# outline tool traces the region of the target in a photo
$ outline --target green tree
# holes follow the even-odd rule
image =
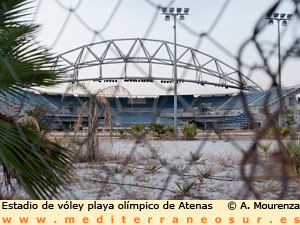
[[[14,178],[20,186],[26,191],[31,198],[37,199],[56,198],[64,185],[71,179],[70,173],[72,156],[71,152],[64,148],[47,140],[34,130],[23,127],[19,125],[7,115],[0,114],[0,164],[2,165],[7,184],[11,185]],[[0,93],[7,98],[7,94],[22,98],[23,88],[28,88],[54,85],[61,77],[58,71],[52,70],[52,66],[54,63],[54,58],[47,49],[36,44],[35,40],[35,36],[39,27],[25,20],[24,16],[28,15],[29,0],[2,0],[0,6]]]

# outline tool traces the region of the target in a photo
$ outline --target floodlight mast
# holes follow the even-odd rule
[[[173,29],[174,27],[174,73],[173,77],[174,85],[174,138],[176,138],[178,137],[177,128],[178,124],[177,117],[178,119],[177,110],[177,102],[178,104],[177,97],[177,47],[176,28],[176,20],[178,15],[180,18],[180,20],[184,20],[185,16],[188,15],[189,15],[189,8],[184,8],[182,13],[182,8],[177,8],[176,11],[173,7],[167,8],[168,7],[163,7],[162,10],[162,14],[165,15],[165,19],[166,21],[170,21],[170,18],[172,15],[174,23]]]
[[[280,25],[281,20],[282,22],[282,26],[287,26],[287,21],[291,20],[293,15],[293,14],[280,13],[276,12],[276,13],[267,14],[266,18],[268,21],[268,25],[273,25],[275,19],[276,22],[277,20],[277,28],[278,38],[277,42],[278,46],[278,71],[279,87],[279,91],[281,97],[282,82],[281,84],[281,44]],[[278,123],[280,127],[282,124],[282,117],[281,112],[282,110],[280,106],[279,108]]]

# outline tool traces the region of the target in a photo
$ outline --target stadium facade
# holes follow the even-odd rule
[[[199,128],[206,129],[244,129],[251,128],[250,125],[249,117],[246,113],[244,103],[241,94],[217,94],[215,95],[203,95],[199,96],[189,95],[182,95],[178,96],[178,121],[179,127],[187,123],[196,123]],[[72,128],[78,117],[83,103],[88,100],[88,96],[69,95],[65,97],[62,103],[62,94],[32,93],[27,93],[22,96],[13,96],[7,93],[0,94],[0,111],[15,118],[26,115],[27,112],[38,105],[46,109],[48,113],[43,120],[49,121],[53,129],[72,129]],[[118,129],[123,128],[128,128],[132,125],[138,123],[144,124],[148,126],[153,123],[160,123],[173,125],[173,107],[174,101],[173,96],[160,95],[156,97],[107,97],[111,112],[114,128]],[[271,113],[277,109],[279,104],[278,91],[275,89],[270,91],[259,91],[249,92],[244,94],[247,107],[252,115],[255,123],[257,127],[261,127],[265,119],[265,110]],[[288,109],[293,113],[296,122],[294,126],[300,125],[300,118],[297,95],[300,91],[300,86],[294,86],[296,87],[284,88],[281,93],[284,100],[284,108]],[[99,105],[99,129],[105,126],[102,108]],[[87,125],[87,121],[88,111],[84,113],[83,127]]]

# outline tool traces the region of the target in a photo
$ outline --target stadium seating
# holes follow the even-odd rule
[[[174,97],[172,96],[159,96],[157,106],[160,109],[173,109],[174,105]],[[187,108],[189,104],[193,99],[194,98],[193,95],[181,95],[183,96],[178,96],[178,100],[177,107],[179,109],[183,109]]]
[[[250,105],[253,106],[263,106],[267,100],[268,103],[269,102],[273,101],[274,100],[278,97],[278,93],[276,89],[275,89],[270,92],[264,92],[264,96],[256,101],[252,102],[254,103]],[[283,89],[281,92],[282,96],[283,95],[292,90],[291,88],[286,88],[288,89]]]
[[[121,116],[121,123],[123,124],[130,125],[138,123],[143,124],[150,124],[155,122],[155,115],[152,113],[141,113],[143,114],[135,113],[123,113]]]
[[[62,101],[62,99],[61,95],[54,95],[42,94],[42,95],[45,99],[49,101],[53,104],[58,108],[60,108],[62,104],[61,99]]]
[[[228,100],[231,96],[227,95],[223,96],[201,96],[197,97],[197,100],[193,106],[194,107],[198,107],[202,104],[211,104],[211,107],[214,109],[216,109]]]
[[[201,114],[203,107],[209,114],[209,123],[216,123],[213,121],[219,121],[223,118],[224,121],[218,124],[220,128],[225,129],[244,128],[249,125],[249,117],[244,113],[237,115],[235,112],[243,112],[244,106],[241,95],[235,95],[227,94],[225,95],[203,96],[195,97],[192,95],[182,95],[178,96],[178,108],[179,114],[178,124],[183,125],[189,121],[199,121],[198,118],[191,118],[194,116],[201,118],[200,122],[204,120],[207,114]],[[133,105],[130,99],[125,97],[108,97],[107,100],[109,104],[114,125],[120,127],[128,127],[137,123],[148,125],[156,122],[173,125],[174,121],[173,118],[174,96],[163,95],[158,97],[132,98]],[[18,97],[5,92],[0,93],[0,94],[0,102],[1,106],[8,102],[10,107],[19,107],[22,105],[27,108],[38,105],[42,105],[52,110],[52,115],[49,115],[49,120],[53,120],[54,124],[56,121],[70,123],[79,113],[83,103],[90,99],[86,96],[79,96],[67,95],[62,105],[62,94],[46,94],[24,93]],[[249,107],[259,107],[263,106],[268,95],[267,103],[271,104],[277,102],[277,91],[274,89],[268,93],[265,91],[260,91],[245,93],[246,102]],[[295,96],[300,90],[300,89],[290,88],[282,89],[282,96],[289,95]],[[102,107],[99,104],[99,115],[103,117]],[[104,126],[104,120],[100,119],[99,125]],[[194,114],[189,113],[191,109],[198,112]],[[235,115],[228,118],[230,115]],[[224,112],[220,111],[227,110]]]
[[[27,104],[27,102],[25,102],[25,100],[26,96],[24,96],[24,92],[22,95],[13,95],[7,92],[2,92],[4,93],[0,93],[0,97],[3,99],[4,99],[10,103],[11,104],[15,106],[20,106],[22,104]]]
[[[249,119],[245,112],[240,114],[241,115],[231,117],[218,124],[218,127],[224,129],[244,128],[247,128],[249,124]]]
[[[241,95],[236,95],[226,104],[219,109],[224,110],[235,110],[244,108],[244,104]],[[245,92],[246,102],[247,105],[251,103],[257,99],[261,96],[265,94],[265,91],[258,91],[254,92],[246,93]]]
[[[122,108],[126,110],[127,109],[137,108],[142,109],[152,109],[153,107],[154,102],[154,98],[131,98],[133,99],[125,98],[119,98]]]

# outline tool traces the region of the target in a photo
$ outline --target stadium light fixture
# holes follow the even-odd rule
[[[287,26],[287,21],[285,20],[282,21],[282,26]]]
[[[166,13],[167,12],[167,8],[165,7],[163,7],[162,10],[163,13]]]
[[[269,25],[273,25],[274,21],[273,19],[269,19],[268,24]]]
[[[177,41],[176,32],[176,25],[177,17],[178,15],[180,20],[184,20],[186,18],[183,16],[188,15],[189,11],[189,8],[184,8],[183,12],[182,9],[183,8],[177,8],[176,7],[176,12],[174,12],[175,9],[172,7],[168,9],[170,10],[164,9],[166,7],[163,7],[162,10],[162,14],[165,15],[165,20],[168,21],[170,20],[170,17],[173,17],[174,23],[174,27],[173,25],[174,31],[174,67],[173,71],[174,75],[173,77],[174,89],[174,138],[177,138],[177,128],[178,124],[177,117],[177,102],[178,104],[177,97],[177,82],[178,84],[177,77],[177,44],[176,39]]]
[[[281,51],[280,42],[280,24],[282,20],[282,26],[287,26],[287,21],[291,20],[293,15],[292,14],[280,13],[274,13],[273,15],[269,13],[268,13],[266,17],[267,20],[269,21],[268,24],[271,25],[273,24],[274,20],[277,21],[277,25],[278,41],[277,40],[278,48],[278,76],[279,82],[278,80],[279,86],[279,93],[281,93],[282,86],[281,81],[281,54],[280,49]],[[281,107],[279,107],[279,114],[278,123],[281,127],[282,122]]]
[[[280,16],[280,18],[284,18],[286,14],[285,13],[281,13]]]

